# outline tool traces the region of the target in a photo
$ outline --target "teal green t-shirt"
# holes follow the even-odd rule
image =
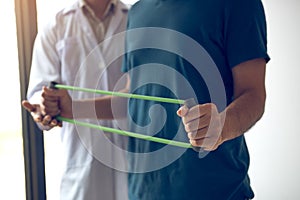
[[[227,105],[233,101],[233,91],[232,68],[245,61],[257,58],[263,58],[268,61],[266,34],[266,24],[263,6],[260,0],[140,0],[131,8],[128,18],[128,31],[126,37],[126,50],[122,70],[128,73],[131,81],[130,92],[138,94],[181,99],[194,98],[199,104],[211,102],[215,103],[220,111],[224,110]],[[242,199],[254,197],[248,176],[249,156],[244,136],[223,143],[217,150],[200,157],[198,153],[192,149],[185,149],[132,138],[129,139],[128,149],[129,171],[129,199],[134,200],[175,200],[194,199],[205,200]],[[141,100],[130,99],[128,108],[129,130],[148,135],[181,141],[188,142],[181,120],[175,113],[180,105]]]

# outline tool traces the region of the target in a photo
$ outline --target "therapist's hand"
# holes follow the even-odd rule
[[[43,87],[42,96],[42,100],[41,109],[42,113],[46,113],[52,116],[58,115],[58,114],[63,117],[70,118],[72,119],[73,117],[72,104],[72,100],[67,90],[59,89],[52,89],[47,87]]]
[[[177,115],[181,117],[187,133],[191,144],[196,147],[201,147],[207,151],[211,151],[215,150],[224,142],[221,135],[223,127],[223,119],[222,114],[219,113],[215,104],[209,103],[205,104],[197,105],[189,109],[185,106],[183,106],[177,111]]]
[[[22,102],[22,106],[29,112],[30,112],[33,119],[33,120],[41,126],[42,126],[44,130],[49,130],[54,127],[57,126],[61,126],[61,123],[59,122],[55,119],[50,116],[52,115],[44,114],[43,114],[41,110],[41,106],[38,104],[32,104],[28,101],[27,100],[23,100]]]

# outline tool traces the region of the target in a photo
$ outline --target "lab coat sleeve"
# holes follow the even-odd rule
[[[31,104],[39,104],[42,91],[42,87],[47,85],[51,81],[55,81],[59,82],[60,78],[60,60],[56,50],[56,45],[57,41],[54,28],[47,27],[40,33],[36,37],[33,49],[32,61],[31,68],[29,85],[27,93],[27,98]],[[37,123],[38,127],[42,130],[48,130],[51,128],[47,126],[43,126]]]
[[[29,85],[27,93],[27,99],[32,103],[39,103],[40,99],[41,91],[42,87],[48,85],[49,82],[54,81],[60,82],[61,75],[60,70],[60,61],[59,56],[56,49],[57,39],[57,34],[55,31],[55,26],[48,25],[48,27],[44,28],[37,36],[35,40],[33,51],[32,62],[31,68]]]

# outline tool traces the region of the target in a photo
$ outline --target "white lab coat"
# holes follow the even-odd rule
[[[121,72],[121,63],[122,59],[115,60],[110,66],[106,58],[112,58],[116,55],[121,55],[124,48],[122,40],[112,42],[107,40],[101,49],[98,45],[93,32],[78,3],[75,3],[59,12],[51,22],[43,30],[39,32],[35,42],[34,47],[30,79],[27,98],[33,103],[38,102],[42,86],[47,85],[51,81],[55,81],[62,84],[90,88],[106,90],[116,90],[115,84],[123,74]],[[126,165],[125,152],[121,151],[117,154],[116,149],[126,148],[126,137],[110,134],[103,134],[101,131],[73,125],[68,123],[63,123],[61,130],[61,136],[66,160],[64,173],[61,182],[61,199],[97,200],[101,199],[106,200],[127,200],[127,178],[126,174],[111,168],[118,168],[126,171]],[[119,1],[116,11],[110,22],[106,37],[107,38],[126,29],[128,7]],[[92,98],[99,95],[89,93],[68,91],[74,99]],[[84,120],[87,122],[114,127],[118,126],[117,122],[90,120]],[[118,148],[113,144],[117,144]]]

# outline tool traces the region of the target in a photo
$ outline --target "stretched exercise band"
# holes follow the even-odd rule
[[[57,116],[56,119],[62,121],[63,121],[77,125],[83,126],[85,127],[92,128],[100,130],[107,132],[113,133],[126,136],[132,137],[136,138],[150,141],[159,143],[166,144],[178,147],[187,148],[192,148],[191,144],[167,139],[150,136],[145,135],[127,131],[102,126],[88,123],[75,120],[67,118],[61,117],[62,116]]]
[[[72,86],[65,85],[54,83],[56,82],[52,82],[52,88],[63,89],[77,91],[87,92],[99,94],[115,96],[127,98],[131,98],[145,100],[160,102],[176,104],[184,104],[185,102],[185,100],[175,99],[170,98],[158,97],[142,95],[125,93],[120,92],[116,92],[101,90],[91,89],[87,88],[83,88]]]
[[[86,88],[82,88],[78,87],[59,84],[55,82],[51,82],[49,87],[52,88],[71,90],[78,91],[94,93],[121,97],[139,99],[160,102],[176,104],[185,104],[189,108],[195,105],[194,99],[183,100],[159,97],[150,96],[134,94],[115,92],[100,90]],[[149,136],[137,133],[106,127],[88,123],[82,122],[73,119],[65,118],[57,115],[56,119],[60,121],[64,121],[70,123],[86,127],[101,130],[103,131],[117,134],[136,138],[150,141],[179,147],[186,148],[195,148],[189,143],[182,142],[165,139],[152,136]]]

